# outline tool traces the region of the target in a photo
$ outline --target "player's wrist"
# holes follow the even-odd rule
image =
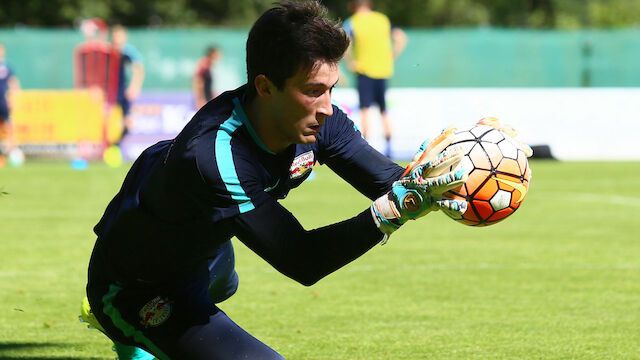
[[[394,232],[402,225],[394,221],[394,219],[389,219],[385,218],[380,207],[387,206],[383,202],[388,200],[383,200],[379,202],[375,201],[370,208],[371,214],[375,224],[379,231],[383,234],[383,238],[381,239],[380,244],[383,245],[387,242],[390,235]]]
[[[376,199],[371,206],[371,212],[375,223],[379,230],[387,237],[394,232],[410,219],[414,219],[425,214],[426,204],[424,195],[415,189],[406,188],[402,183],[396,182],[393,186],[391,191]]]
[[[411,183],[404,183],[399,181],[395,183],[394,182],[390,195],[399,215],[399,222],[404,223],[408,220],[413,220],[425,215],[428,211],[428,209],[433,202],[430,195],[423,189],[418,186],[414,188]]]

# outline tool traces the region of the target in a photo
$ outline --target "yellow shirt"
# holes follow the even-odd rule
[[[345,25],[353,40],[353,52],[354,58],[357,62],[357,72],[376,79],[385,79],[390,78],[393,74],[393,58],[391,36],[391,24],[387,16],[379,12],[371,11],[373,12],[357,13],[350,17]]]

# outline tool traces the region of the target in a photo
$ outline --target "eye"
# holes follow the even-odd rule
[[[321,96],[323,94],[325,90],[322,88],[310,88],[305,92],[308,96],[317,97]]]

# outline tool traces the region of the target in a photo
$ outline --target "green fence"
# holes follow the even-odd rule
[[[390,85],[400,87],[577,87],[581,86],[618,87],[640,86],[640,29],[601,31],[542,31],[487,29],[447,29],[443,30],[407,30],[410,44],[396,63],[396,73]],[[244,67],[244,47],[248,30],[224,29],[195,30],[187,29],[132,29],[128,40],[143,53],[147,75],[144,90],[187,90],[190,86],[190,78],[197,60],[208,44],[216,44],[223,50],[223,59],[216,72],[218,85],[224,88],[242,84],[246,78]],[[0,29],[0,40],[7,49],[7,60],[13,67],[25,88],[44,88],[51,89],[72,87],[72,53],[74,46],[83,40],[77,31],[52,29]]]
[[[519,87],[640,86],[640,30],[574,32],[479,29],[473,30],[409,31],[410,46],[397,63],[394,83],[399,86],[493,87]]]

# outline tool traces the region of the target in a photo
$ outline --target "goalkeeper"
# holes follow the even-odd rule
[[[84,305],[83,316],[115,341],[119,359],[147,358],[174,359],[284,359],[281,355],[243,330],[215,305],[231,296],[238,286],[231,237],[238,239],[284,275],[309,286],[367,252],[407,222],[433,211],[463,212],[467,203],[447,199],[441,194],[464,182],[467,170],[459,168],[461,154],[456,150],[441,152],[452,140],[448,131],[424,146],[409,173],[370,147],[345,113],[331,103],[331,92],[338,80],[338,64],[350,41],[340,26],[326,19],[326,9],[315,1],[283,2],[263,14],[252,27],[247,40],[248,84],[223,94],[203,106],[175,139],[151,145],[135,162],[95,229],[97,239],[89,265],[87,293],[91,309]],[[325,164],[373,202],[372,206],[344,221],[308,231],[278,202],[308,177],[315,163]]]

